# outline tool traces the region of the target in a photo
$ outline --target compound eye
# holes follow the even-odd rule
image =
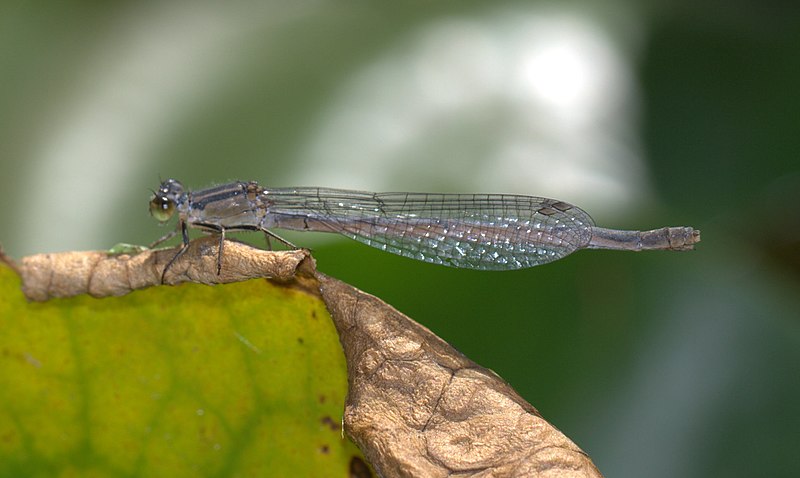
[[[175,211],[175,202],[163,196],[156,195],[151,199],[149,207],[150,214],[160,222],[166,222],[171,218]]]

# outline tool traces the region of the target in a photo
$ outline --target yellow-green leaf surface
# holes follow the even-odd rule
[[[0,263],[0,476],[347,476],[351,460],[361,456],[355,446],[341,436],[340,423],[346,388],[346,368],[338,339],[323,302],[315,296],[259,280],[216,286],[189,284],[148,288],[115,298],[97,299],[85,296],[32,304],[23,299],[17,274]]]

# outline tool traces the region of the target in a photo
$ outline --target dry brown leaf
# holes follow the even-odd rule
[[[126,254],[113,255],[102,251],[69,252],[40,254],[24,257],[14,266],[21,275],[23,282],[23,292],[29,300],[42,301],[54,298],[67,297],[85,293],[97,297],[121,296],[134,290],[161,284],[161,277],[165,266],[176,255],[178,248],[149,250],[134,255]],[[298,268],[306,268],[310,274],[314,269],[313,260],[307,250],[279,251],[265,251],[234,241],[226,241],[221,272],[217,274],[217,262],[218,240],[213,237],[205,237],[191,242],[189,248],[169,269],[164,278],[164,284],[174,285],[184,282],[211,284],[235,282],[257,277],[285,281],[293,279]]]
[[[314,263],[306,251],[270,252],[226,240],[221,275],[216,275],[217,239],[210,237],[193,241],[188,251],[169,270],[164,281],[169,284],[191,281],[212,284],[264,277],[292,283],[317,294],[320,290],[335,322],[346,357],[348,369],[348,396],[344,413],[344,429],[383,477],[425,476],[516,477],[601,477],[588,456],[546,420],[495,373],[472,362],[436,335],[377,298],[320,273],[313,277]],[[174,256],[176,248],[129,255],[110,256],[102,252],[80,252],[36,255],[22,259],[16,267],[23,279],[23,291],[30,300],[38,300],[87,293],[97,297],[121,295],[136,289],[159,284],[164,266]]]
[[[430,331],[377,298],[334,279],[318,274],[324,299],[335,322],[347,359],[349,384],[344,419],[345,429],[379,473],[387,477],[423,476],[428,477],[462,476],[479,477],[596,477],[602,476],[587,455],[562,433],[542,418],[540,414],[495,373],[474,363]]]

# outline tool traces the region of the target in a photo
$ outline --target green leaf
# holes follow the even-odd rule
[[[321,300],[311,294],[259,280],[212,286],[187,283],[176,287],[152,287],[120,297],[99,299],[83,296],[38,303],[27,302],[21,293],[19,278],[7,265],[0,263],[0,476],[347,476],[351,460],[362,460],[356,446],[342,437],[340,423],[347,383],[345,362],[333,324]]]

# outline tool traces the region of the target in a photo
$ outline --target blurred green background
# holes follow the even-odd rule
[[[65,4],[6,1],[0,5],[0,220],[0,243],[13,256],[53,251],[107,248],[120,241],[147,244],[165,232],[146,212],[150,191],[160,178],[176,177],[193,189],[240,178],[274,186],[312,185],[372,190],[517,193],[550,196],[580,205],[603,226],[634,229],[687,224],[703,230],[703,241],[693,253],[631,253],[584,251],[552,264],[524,271],[497,273],[453,270],[392,256],[344,239],[317,234],[285,234],[294,243],[313,248],[319,269],[377,295],[425,325],[479,363],[496,371],[591,456],[603,473],[613,477],[798,476],[800,436],[800,224],[800,10],[790,2],[628,2],[398,2],[382,5],[366,2],[89,2]],[[260,234],[239,237],[263,246]]]

